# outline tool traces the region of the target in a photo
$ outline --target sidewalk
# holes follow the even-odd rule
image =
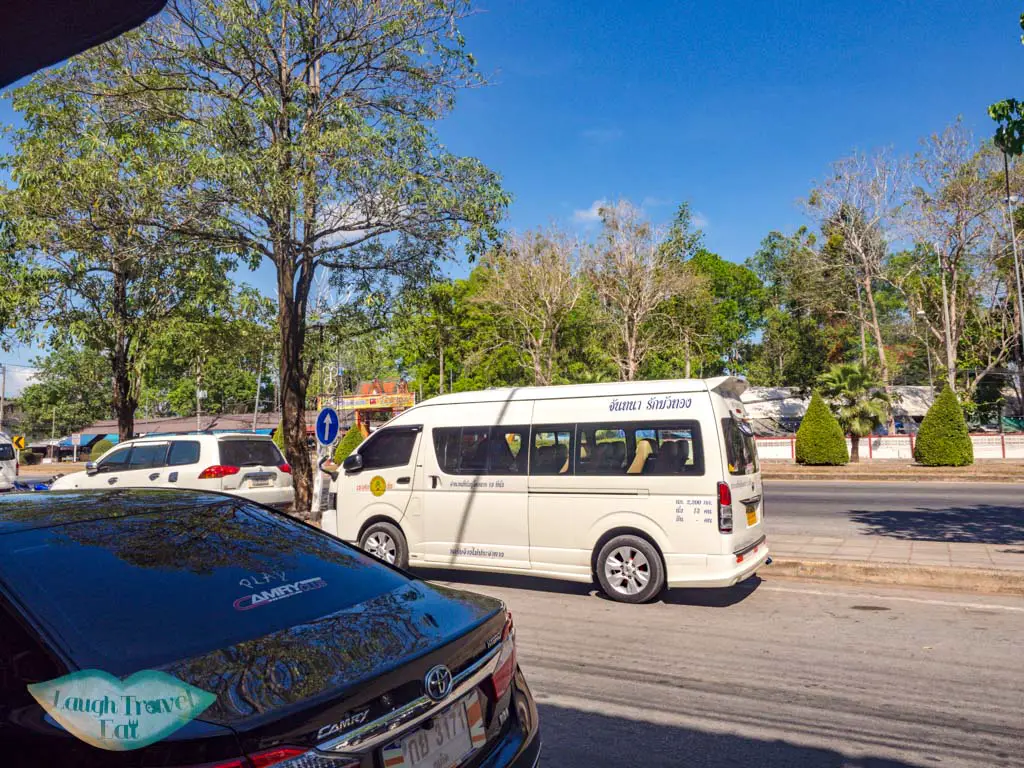
[[[1016,545],[906,540],[878,537],[859,536],[845,538],[776,534],[769,536],[769,545],[773,555],[783,558],[838,560],[923,566],[934,566],[1010,570],[1024,573],[1024,546]]]
[[[971,483],[983,482],[1004,483],[1024,483],[1024,461],[1014,460],[984,459],[966,467],[926,467],[907,460],[873,460],[839,466],[814,466],[800,465],[791,461],[766,459],[761,462],[762,477],[768,480],[880,481],[900,481],[905,482],[914,480]]]
[[[966,592],[1024,596],[1024,546],[947,542],[879,539],[875,540],[862,536],[842,538],[778,534],[768,537],[773,563],[761,573],[769,577],[843,581],[861,584],[893,585],[934,588]]]

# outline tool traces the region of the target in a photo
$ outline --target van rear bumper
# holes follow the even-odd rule
[[[702,571],[697,571],[693,568],[673,568],[671,556],[666,557],[667,571],[667,583],[669,587],[714,588],[731,587],[751,577],[758,570],[765,565],[770,553],[766,538],[742,553],[743,558],[742,562],[737,562],[737,554],[727,555],[707,555],[707,567]]]

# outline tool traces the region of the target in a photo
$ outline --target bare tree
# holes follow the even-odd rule
[[[579,243],[564,233],[552,228],[551,230],[509,235],[500,248],[495,249],[484,256],[483,263],[487,270],[487,283],[477,298],[510,331],[510,336],[500,341],[500,345],[513,345],[521,354],[521,362],[537,386],[552,385],[556,375],[560,333],[568,316],[580,299],[582,288],[579,272]]]
[[[905,219],[907,231],[917,243],[911,277],[901,284],[912,311],[922,319],[943,350],[947,381],[955,389],[958,366],[963,362],[974,370],[968,381],[968,392],[973,392],[981,378],[1008,358],[1017,332],[1004,269],[999,268],[1009,246],[1000,200],[1001,160],[996,148],[988,144],[978,148],[970,132],[959,122],[926,139],[914,162],[915,183]]]
[[[605,312],[612,339],[612,356],[619,370],[620,380],[633,381],[654,345],[659,331],[657,319],[668,300],[689,295],[700,284],[686,265],[666,254],[657,233],[638,208],[627,201],[620,201],[614,205],[601,210],[603,230],[598,242],[587,254],[586,272]]]
[[[855,153],[834,163],[828,176],[815,186],[807,202],[808,211],[819,221],[827,242],[818,253],[825,259],[836,260],[849,276],[851,293],[847,305],[859,324],[861,332],[862,362],[867,362],[865,332],[870,333],[875,344],[881,383],[891,395],[891,370],[886,352],[876,295],[878,283],[885,278],[889,242],[894,236],[905,185],[906,164],[886,149],[871,154]]]

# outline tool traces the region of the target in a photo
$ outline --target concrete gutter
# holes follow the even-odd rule
[[[773,557],[773,563],[760,571],[761,575],[775,577],[837,581],[861,584],[883,584],[944,589],[963,592],[1024,596],[1024,571],[938,566],[924,566],[856,561],[818,560],[789,557]]]

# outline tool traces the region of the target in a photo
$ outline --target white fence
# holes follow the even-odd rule
[[[997,435],[987,434],[971,435],[975,459],[1024,459],[1024,434]],[[876,436],[860,439],[859,451],[860,459],[912,460],[914,435],[896,435],[894,436]],[[795,437],[756,437],[759,458],[771,460],[795,460]],[[847,438],[847,449],[851,450],[851,440]]]

